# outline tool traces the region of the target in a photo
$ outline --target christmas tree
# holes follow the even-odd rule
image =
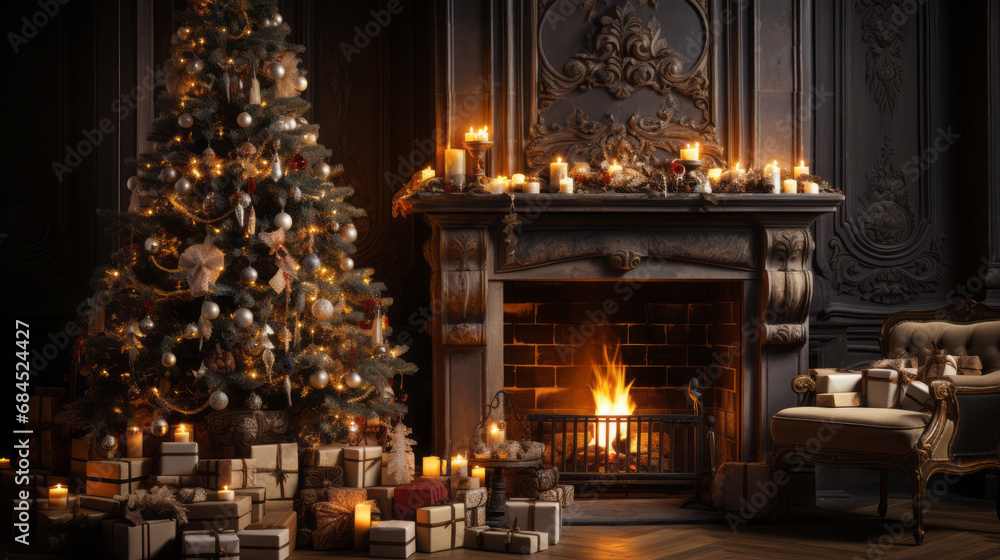
[[[124,433],[128,428],[150,426],[154,435],[163,435],[170,421],[232,406],[288,410],[303,442],[342,440],[361,423],[377,417],[384,421],[400,418],[406,409],[393,398],[392,376],[412,373],[416,368],[398,357],[407,349],[388,345],[384,310],[392,301],[380,297],[385,286],[371,280],[372,271],[355,269],[352,258],[358,233],[353,221],[365,215],[346,201],[354,191],[341,181],[342,169],[325,162],[332,152],[316,142],[319,128],[302,117],[311,106],[299,95],[309,84],[298,64],[303,47],[285,41],[290,29],[269,0],[194,0],[178,15],[183,24],[173,37],[151,136],[155,149],[135,159],[137,174],[128,181],[132,201],[126,213],[113,213],[113,232],[124,240],[111,265],[98,269],[88,331],[80,346],[80,372],[89,381],[86,393],[69,407],[63,420],[103,439]]]

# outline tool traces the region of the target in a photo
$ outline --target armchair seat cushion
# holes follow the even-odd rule
[[[912,452],[930,420],[930,414],[906,410],[887,408],[833,408],[805,406],[785,409],[775,414],[771,422],[772,437],[778,445],[792,447],[804,446],[812,449],[818,445],[822,451],[834,450],[847,452],[904,455]]]

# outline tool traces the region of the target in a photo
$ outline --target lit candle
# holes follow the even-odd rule
[[[540,194],[540,182],[532,181],[533,182],[528,182],[524,184],[523,191],[524,193],[535,194]]]
[[[10,467],[10,459],[4,458],[0,458],[0,469],[9,469]]]
[[[808,175],[810,170],[809,171],[809,167],[804,165],[804,160],[800,160],[800,165],[793,167],[793,177],[797,179],[800,175],[804,174]]]
[[[423,458],[423,468],[422,473],[424,477],[433,476],[440,476],[441,472],[441,462],[439,456],[428,456]]]
[[[445,155],[445,176],[452,184],[464,185],[465,181],[465,151],[461,149],[447,149]]]
[[[550,190],[556,190],[552,187],[560,186],[562,180],[568,177],[568,162],[561,162],[561,158],[557,158],[557,162],[550,163]]]
[[[780,167],[777,166],[776,159],[772,164],[768,165],[764,168],[764,183],[771,186],[771,192],[776,194],[776,193],[780,192],[781,185],[780,174]]]
[[[803,192],[806,194],[819,194],[819,187],[817,183],[813,182],[803,182]]]
[[[738,176],[742,176],[744,172],[741,168],[740,166],[740,162],[737,162],[734,169],[736,170]]]
[[[477,140],[477,135],[473,128],[471,126],[469,132],[465,133],[465,142],[473,142]]]
[[[480,479],[480,487],[486,488],[486,471],[485,467],[474,466],[472,470],[472,476]]]
[[[185,424],[180,424],[175,432],[174,437],[174,442],[182,442],[186,443],[190,442],[190,432],[187,432]]]
[[[620,172],[624,169],[621,165],[618,165],[615,159],[612,164],[608,166],[608,174],[614,179],[615,174]]]
[[[218,491],[218,501],[228,502],[233,501],[235,497],[235,493],[233,490],[229,490],[227,485],[223,487],[225,488],[221,491]]]
[[[523,185],[526,181],[525,175],[520,173],[513,174],[511,179],[513,185]]]
[[[574,190],[574,182],[572,178],[567,177],[559,180],[559,192],[566,194],[573,194]]]
[[[421,171],[421,181],[425,181],[431,179],[435,177],[435,171],[429,167]]]
[[[354,525],[355,551],[366,551],[369,547],[369,534],[371,526],[371,506],[366,503],[362,503],[355,506],[354,515]]]
[[[717,183],[721,176],[722,172],[722,168],[710,168],[707,173],[707,174],[711,182]]]
[[[500,428],[496,422],[491,423],[488,435],[488,445],[492,448],[494,448],[505,441],[505,430]]]
[[[126,437],[127,448],[126,449],[126,456],[129,457],[138,458],[143,456],[143,434],[140,428],[133,426],[127,430]]]
[[[782,184],[782,192],[786,194],[793,194],[797,193],[798,187],[797,181],[794,179],[785,179]]]
[[[451,476],[466,477],[468,476],[468,467],[467,465],[468,461],[459,454],[451,460]]]
[[[61,483],[49,488],[49,509],[58,510],[63,510],[67,509],[68,499],[68,488],[61,487]]]
[[[686,149],[682,148],[680,152],[679,160],[688,160],[692,161],[699,160],[699,152],[700,148],[698,143],[696,143],[694,148],[691,148],[690,144],[688,144]]]

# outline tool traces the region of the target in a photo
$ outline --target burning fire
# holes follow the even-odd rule
[[[620,362],[619,348],[615,346],[613,356],[608,357],[608,346],[603,346],[604,363],[593,365],[594,381],[591,387],[596,409],[596,415],[631,415],[637,407],[628,394],[633,382],[625,383],[625,366]],[[597,422],[595,437],[587,445],[603,448],[609,448],[609,439],[608,434],[609,422]],[[619,436],[614,439],[627,438],[628,420],[619,425]]]

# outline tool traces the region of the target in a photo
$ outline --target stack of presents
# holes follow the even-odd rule
[[[526,554],[545,550],[559,541],[563,507],[573,502],[573,486],[559,485],[557,470],[541,467],[504,470],[509,496],[505,511],[508,528],[496,530],[486,525],[487,490],[481,477],[434,474],[414,479],[414,460],[407,456],[408,472],[388,472],[381,445],[331,445],[306,448],[283,440],[295,438],[264,429],[265,418],[259,418],[257,433],[218,433],[212,425],[197,424],[183,434],[155,437],[145,432],[143,442],[106,449],[99,441],[49,441],[49,451],[64,445],[71,456],[46,455],[39,444],[27,477],[17,475],[17,463],[0,471],[4,499],[13,499],[14,536],[30,524],[31,551],[57,553],[100,552],[99,557],[126,560],[222,557],[276,560],[287,558],[297,547],[321,550],[351,549],[365,551],[372,557],[405,558],[417,551],[434,552],[463,547],[503,553]],[[41,416],[60,409],[59,394],[38,397]],[[270,412],[228,411],[228,426],[239,425],[238,416],[274,415]],[[174,503],[170,508],[149,498],[166,494]],[[44,417],[33,419],[42,432],[52,429]]]

